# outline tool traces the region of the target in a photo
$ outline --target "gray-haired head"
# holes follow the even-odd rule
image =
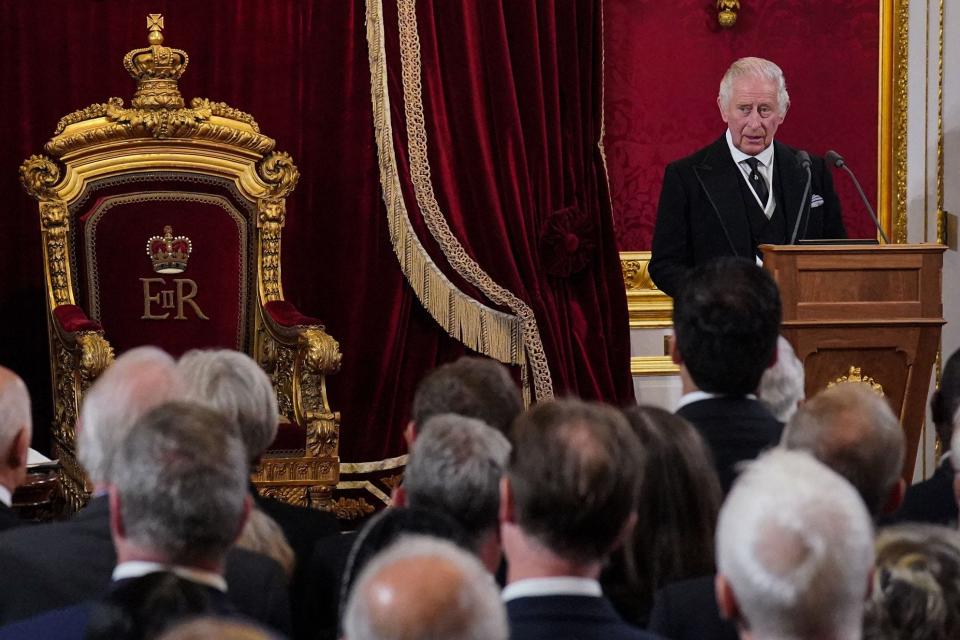
[[[349,597],[344,616],[344,636],[349,640],[433,640],[441,638],[456,638],[460,640],[507,640],[508,634],[505,609],[493,578],[474,556],[447,541],[421,536],[405,536],[372,560],[361,573]]]
[[[183,387],[172,357],[156,347],[143,346],[125,352],[97,379],[84,396],[77,436],[77,457],[94,485],[109,485],[113,451],[140,417],[156,405],[183,397]]]
[[[805,394],[805,377],[803,365],[797,357],[791,345],[784,337],[780,335],[777,346],[777,360],[773,367],[766,369],[761,379],[757,394],[760,400],[765,403],[777,419],[784,423],[788,422],[796,411]]]
[[[29,440],[32,429],[32,419],[29,393],[21,378],[8,369],[0,366],[0,455],[6,455],[18,435],[23,429],[27,429],[27,440]]]
[[[751,76],[767,79],[775,83],[777,88],[777,98],[780,115],[785,114],[790,104],[790,101],[783,72],[780,67],[771,61],[757,57],[745,57],[737,60],[726,70],[719,87],[719,96],[720,104],[725,107],[729,105],[733,90],[733,83],[738,77]]]
[[[244,515],[247,490],[247,468],[245,452],[233,425],[220,413],[192,403],[170,402],[155,408],[139,419],[117,448],[112,488],[119,496],[125,538],[138,547],[160,555],[169,563],[191,565],[219,561],[239,534]]]
[[[411,450],[404,476],[404,484],[409,506],[439,510],[459,521],[477,545],[484,535],[498,528],[499,484],[509,458],[510,444],[502,434],[478,420],[454,414],[444,414],[432,418],[423,426]]]
[[[248,461],[255,461],[268,449],[276,437],[278,426],[278,407],[275,391],[269,378],[256,362],[246,354],[230,350],[192,350],[182,355],[176,367],[187,385],[186,398],[219,411],[236,423],[247,452]]]
[[[875,518],[883,514],[901,477],[905,445],[902,428],[886,399],[862,383],[843,383],[822,391],[804,403],[785,428],[781,441],[786,448],[805,450],[849,481],[857,490]]]
[[[720,581],[729,587],[752,637],[802,640],[859,638],[865,596],[873,559],[873,532],[871,519],[857,493],[847,481],[804,452],[774,449],[747,465],[734,484],[720,512],[717,534],[717,562]],[[721,607],[728,610],[720,593]]]

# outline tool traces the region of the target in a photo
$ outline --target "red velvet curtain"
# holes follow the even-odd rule
[[[164,13],[166,45],[186,49],[191,62],[179,85],[185,98],[208,97],[253,114],[264,133],[277,139],[277,148],[291,153],[303,176],[289,203],[283,250],[283,279],[286,297],[307,314],[322,318],[344,352],[343,371],[329,380],[331,403],[342,412],[341,457],[348,461],[380,460],[403,452],[401,436],[416,383],[427,370],[464,352],[422,309],[400,271],[388,234],[373,134],[364,6],[363,0],[285,1],[217,0],[207,2],[123,0],[81,3],[65,1],[0,3],[0,38],[6,54],[0,61],[0,91],[7,110],[0,122],[0,197],[5,205],[0,246],[1,362],[23,372],[36,399],[38,425],[50,417],[41,256],[36,205],[17,184],[17,167],[26,156],[40,152],[60,116],[111,96],[131,97],[135,86],[121,66],[124,53],[146,44],[145,14]],[[631,396],[625,306],[610,221],[609,201],[596,147],[600,120],[599,0],[543,2],[422,2],[420,8],[425,90],[435,183],[444,212],[463,244],[493,277],[535,309],[557,389],[619,402]],[[568,277],[547,276],[540,236],[549,228],[564,247],[593,244],[583,268]],[[550,219],[566,209],[563,221]]]

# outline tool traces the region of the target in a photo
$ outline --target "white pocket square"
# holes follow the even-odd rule
[[[824,204],[824,199],[820,195],[812,194],[810,200],[810,207],[813,208],[821,206]]]

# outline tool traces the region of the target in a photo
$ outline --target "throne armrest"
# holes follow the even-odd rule
[[[54,308],[52,312],[53,316],[57,322],[59,331],[67,334],[71,334],[86,331],[102,332],[102,328],[100,324],[90,319],[86,314],[79,306],[71,304],[63,304]]]
[[[264,303],[264,310],[272,322],[281,327],[314,326],[318,326],[322,329],[323,325],[320,320],[303,314],[291,303],[285,300],[275,300]]]

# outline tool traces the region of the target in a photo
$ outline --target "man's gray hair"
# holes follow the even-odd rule
[[[117,448],[112,473],[113,485],[120,497],[121,515],[126,537],[134,544],[160,554],[168,563],[192,565],[200,561],[220,561],[239,533],[247,491],[247,467],[244,449],[232,423],[218,412],[192,403],[170,402],[155,408],[140,418]]]
[[[720,103],[723,108],[729,106],[732,95],[734,81],[741,77],[757,77],[769,80],[776,83],[779,114],[783,115],[789,107],[790,101],[783,72],[779,66],[768,60],[756,57],[745,57],[737,60],[726,71],[720,83],[719,92]]]
[[[191,350],[180,357],[177,367],[187,386],[187,399],[219,411],[237,424],[250,461],[257,460],[270,446],[276,437],[278,426],[278,408],[276,394],[269,378],[256,362],[246,354],[230,350]]]
[[[774,366],[766,369],[761,379],[757,394],[760,400],[765,403],[777,419],[784,423],[788,422],[797,410],[800,401],[804,400],[805,390],[805,377],[803,365],[797,357],[791,344],[781,335],[778,339],[777,352],[777,360]]]
[[[349,640],[431,640],[439,638],[456,638],[462,640],[507,640],[508,634],[505,609],[493,578],[474,556],[449,542],[424,536],[404,536],[371,560],[360,574],[348,600],[344,616],[344,636]]]
[[[874,556],[872,522],[860,498],[847,481],[804,452],[774,449],[747,465],[734,484],[720,512],[717,533],[717,571],[725,578],[754,637],[805,640],[820,638],[859,638],[866,590]]]
[[[429,419],[419,433],[412,447],[403,480],[410,506],[436,509],[454,518],[462,525],[474,544],[479,544],[483,535],[498,526],[499,497],[499,482],[505,471],[510,451],[510,444],[502,434],[479,420],[454,414],[443,414]]]
[[[156,347],[143,346],[125,352],[97,379],[84,396],[80,414],[80,423],[77,435],[77,457],[93,483],[102,485],[110,482],[110,461],[114,450],[137,420],[150,409],[162,403],[182,397],[183,388],[172,357]]]
[[[6,455],[21,429],[26,428],[29,435],[32,431],[32,419],[29,393],[23,381],[12,372],[0,367],[0,371],[4,371],[8,374],[4,376],[5,380],[0,379],[0,455]]]
[[[857,490],[875,518],[880,516],[887,505],[891,490],[899,482],[903,466],[905,443],[902,427],[885,398],[861,383],[841,383],[818,393],[799,409],[784,430],[782,442],[786,448],[805,450],[849,481]]]

